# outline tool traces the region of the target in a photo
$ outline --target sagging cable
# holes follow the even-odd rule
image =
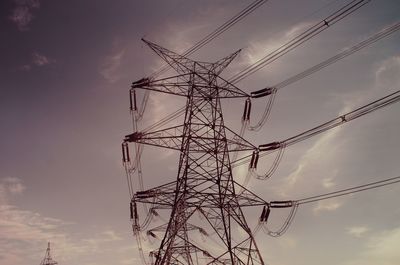
[[[286,208],[291,207],[290,213],[289,214],[286,219],[282,225],[278,230],[274,231],[269,230],[267,226],[266,227],[267,215],[267,209],[264,216],[265,217],[266,217],[264,224],[262,227],[263,231],[269,235],[270,236],[274,237],[278,237],[284,234],[288,229],[292,223],[296,214],[298,207],[298,202],[294,201],[274,201],[269,204],[270,208]]]
[[[270,88],[267,95],[271,95],[268,98],[267,102],[266,102],[264,111],[259,121],[254,125],[249,124],[248,129],[248,130],[253,131],[258,131],[264,126],[268,119],[270,115],[274,101],[276,96],[277,88]]]
[[[261,175],[256,172],[256,167],[252,168],[249,169],[249,170],[255,178],[256,178],[260,180],[266,180],[270,178],[273,175],[277,169],[283,157],[285,149],[285,144],[274,142],[273,145],[265,147],[266,149],[273,148],[274,151],[276,146],[280,146],[278,148],[279,150],[275,157],[274,162],[273,160],[272,164],[267,172]],[[259,155],[255,158],[257,158],[255,161],[255,166],[257,166],[258,159]]]

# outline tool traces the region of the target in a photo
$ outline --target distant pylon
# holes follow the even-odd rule
[[[45,256],[44,258],[40,264],[41,265],[57,265],[58,263],[54,260],[52,258],[50,252],[50,242],[48,242],[48,245]]]

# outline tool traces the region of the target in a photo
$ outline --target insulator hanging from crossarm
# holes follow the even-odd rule
[[[158,212],[153,208],[149,211],[151,211],[151,214],[157,217],[159,216]]]
[[[282,147],[282,143],[280,142],[273,142],[271,143],[259,145],[259,151],[270,151],[281,148]]]
[[[246,98],[244,110],[242,118],[243,121],[248,121],[250,120],[251,106],[251,101],[249,97],[247,100]]]
[[[134,222],[134,226],[137,227],[139,226],[138,219],[139,218],[138,215],[137,206],[135,201],[131,201],[130,204],[130,217],[133,222]]]
[[[260,218],[260,222],[264,222],[266,223],[270,214],[270,209],[269,205],[265,205],[263,208],[262,214],[261,214]]]
[[[257,151],[253,151],[253,152],[250,163],[249,168],[252,169],[256,169],[257,167],[258,162],[259,158],[259,152]]]
[[[138,108],[137,107],[136,91],[135,89],[131,89],[129,92],[130,106],[130,111],[137,111]]]
[[[124,141],[122,144],[122,157],[123,163],[131,162],[130,161],[130,157],[128,143]]]
[[[134,212],[133,208],[133,204],[131,200],[130,205],[130,219],[133,220],[134,216],[133,210]]]
[[[157,238],[156,234],[149,230],[149,231],[146,232],[147,235],[153,237],[153,238]]]
[[[202,228],[200,227],[198,228],[200,233],[203,235],[208,236],[208,233]]]
[[[258,98],[270,95],[276,92],[277,90],[276,88],[272,87],[270,88],[266,88],[252,92],[250,94],[252,98]]]

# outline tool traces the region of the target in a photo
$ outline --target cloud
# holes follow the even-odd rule
[[[33,52],[31,55],[31,60],[30,62],[19,67],[19,70],[24,71],[28,71],[32,70],[33,67],[42,67],[47,65],[52,64],[56,62],[57,61],[41,53],[37,52]]]
[[[32,55],[32,63],[37,66],[44,66],[52,63],[56,61],[52,59],[51,59],[44,55],[37,52],[34,52]]]
[[[300,180],[305,176],[309,175],[308,171],[309,172],[313,171],[314,168],[321,164],[322,160],[321,157],[324,157],[324,159],[332,161],[333,157],[328,157],[327,154],[334,156],[334,152],[338,147],[334,143],[338,133],[339,133],[340,129],[334,129],[334,130],[327,132],[316,141],[314,145],[310,148],[300,160],[297,167],[294,172],[289,175],[286,180],[289,186],[293,187]],[[331,176],[324,175],[326,176],[323,182],[327,179],[332,182],[337,171],[333,170],[328,172]],[[328,150],[331,152],[324,152]],[[321,155],[324,154],[324,156]]]
[[[12,12],[12,13],[9,17],[9,19],[15,23],[20,31],[24,31],[29,30],[29,24],[30,24],[34,17],[33,12],[32,10],[37,9],[40,7],[40,0],[14,0],[15,5],[16,5]]]
[[[72,228],[76,228],[75,224],[56,218],[44,216],[38,212],[24,209],[10,203],[13,196],[22,195],[26,188],[23,184],[21,179],[14,177],[0,178],[0,264],[7,265],[25,264],[34,262],[39,263],[43,256],[47,242],[51,242],[55,252],[54,259],[58,261],[69,261],[77,259],[94,260],[99,256],[112,249],[111,247],[113,243],[123,242],[122,235],[111,229],[99,229],[94,236],[86,236],[81,234],[67,233]],[[123,259],[127,258],[124,252]]]
[[[21,194],[25,189],[25,187],[20,179],[15,177],[8,177],[0,179],[0,204],[5,203],[7,202],[9,197],[14,195]]]
[[[376,86],[379,88],[387,89],[388,88],[396,88],[398,84],[400,81],[399,70],[400,72],[400,56],[393,56],[381,62],[379,66],[375,72]]]
[[[330,178],[326,178],[322,179],[322,186],[325,188],[330,188],[336,185],[335,184],[333,181],[333,177],[328,177]]]
[[[241,64],[247,65],[251,65],[255,63],[262,58],[269,54],[273,52],[280,47],[285,43],[292,39],[297,35],[302,32],[312,24],[311,22],[304,22],[296,25],[284,32],[279,36],[270,39],[258,41],[254,41],[250,42],[248,47],[241,58],[242,58]]]
[[[361,237],[367,232],[370,230],[367,226],[354,226],[346,229],[348,234],[357,237]]]
[[[121,74],[121,66],[122,60],[125,54],[125,48],[120,48],[119,42],[114,42],[113,47],[111,54],[105,57],[101,66],[100,67],[100,73],[105,79],[111,83],[113,83],[117,81],[122,77]]]
[[[315,213],[323,211],[332,211],[336,210],[343,205],[343,202],[333,201],[335,200],[329,199],[331,200],[318,201],[318,203],[313,209],[314,213]]]
[[[365,250],[356,258],[343,264],[347,265],[371,265],[375,264],[386,265],[395,265],[399,264],[400,256],[399,248],[400,240],[400,227],[392,230],[388,230],[380,233],[380,234],[373,236],[368,239],[365,244]]]

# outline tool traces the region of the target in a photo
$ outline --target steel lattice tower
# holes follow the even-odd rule
[[[250,191],[236,183],[233,178],[230,160],[230,152],[254,150],[257,148],[225,126],[221,106],[221,99],[230,98],[247,98],[247,94],[219,76],[240,51],[233,54],[214,63],[197,62],[177,54],[148,41],[142,40],[176,71],[178,75],[157,80],[145,78],[133,83],[132,89],[138,88],[171,94],[187,98],[184,124],[150,132],[136,132],[126,136],[123,146],[127,147],[129,142],[152,145],[176,150],[180,152],[177,180],[148,190],[136,192],[132,199],[131,217],[134,222],[134,229],[140,230],[136,203],[151,205],[150,212],[155,212],[156,209],[171,209],[169,222],[156,228],[149,230],[148,234],[163,231],[163,236],[159,248],[151,253],[155,259],[154,264],[158,265],[171,264],[264,264],[253,235],[246,221],[242,208],[250,206],[265,205],[265,201]],[[211,231],[222,247],[209,249],[202,248],[196,242],[196,233],[201,232],[205,233],[206,229]],[[203,218],[203,223],[199,222],[198,214]]]
[[[48,246],[46,250],[45,256],[41,263],[39,264],[42,265],[57,265],[58,263],[54,260],[52,258],[50,252],[50,242],[48,242]]]

